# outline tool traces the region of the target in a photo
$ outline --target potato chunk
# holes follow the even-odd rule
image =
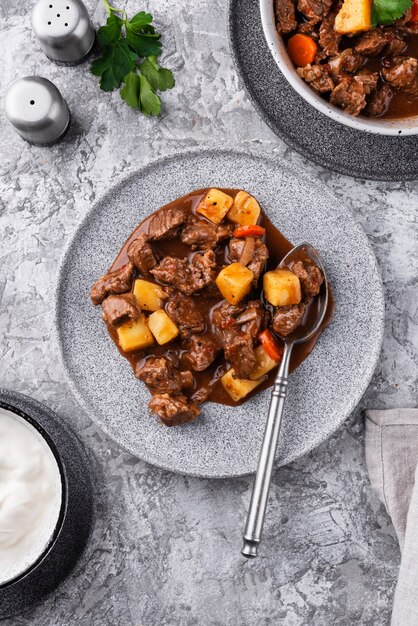
[[[220,379],[223,386],[232,399],[236,402],[244,398],[245,397],[262,382],[263,378],[259,378],[258,380],[252,380],[233,378],[234,370],[232,367]]]
[[[260,206],[254,197],[244,191],[239,191],[235,197],[233,205],[226,216],[233,222],[239,225],[251,225],[256,224],[260,215]]]
[[[179,329],[176,325],[163,309],[161,309],[151,314],[148,319],[148,326],[158,343],[161,345],[165,344],[177,337],[179,333]]]
[[[123,351],[127,352],[144,349],[154,344],[154,339],[146,323],[144,318],[136,320],[131,320],[121,325],[117,329],[119,344]]]
[[[238,262],[234,262],[221,270],[216,279],[216,283],[224,298],[232,305],[237,305],[250,291],[254,277],[254,273],[246,267],[242,265]]]
[[[273,369],[278,366],[278,362],[273,359],[265,352],[264,348],[260,344],[254,351],[256,358],[256,364],[249,376],[250,381],[255,381],[264,376]]]
[[[168,296],[159,286],[147,281],[140,279],[136,279],[134,285],[134,289],[133,291],[136,298],[141,309],[149,311],[156,311],[162,308],[163,304],[163,300],[167,298]]]
[[[371,29],[372,25],[371,22],[372,0],[345,0],[342,7],[336,17],[335,22],[335,30],[340,34],[353,34]]]
[[[196,212],[201,214],[214,223],[219,224],[223,219],[233,204],[233,198],[220,190],[212,188],[207,193],[200,203]]]
[[[264,274],[263,281],[263,287],[265,296],[270,303],[274,306],[285,306],[295,304],[299,304],[301,300],[301,288],[299,278],[291,270],[284,268],[278,268]]]

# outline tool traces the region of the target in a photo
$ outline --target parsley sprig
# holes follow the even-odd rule
[[[153,18],[151,14],[143,11],[138,13],[129,20],[125,10],[116,8],[110,5],[108,0],[103,0],[108,14],[106,24],[100,27],[97,34],[101,57],[95,60],[91,66],[91,72],[95,75],[100,77],[100,88],[105,91],[112,91],[123,86],[120,90],[120,96],[131,108],[138,109],[147,116],[158,116],[161,111],[161,100],[156,91],[163,92],[174,87],[175,82],[171,70],[159,66],[157,59],[162,50],[161,37],[152,24]]]
[[[373,0],[372,11],[372,23],[373,27],[380,25],[388,25],[394,23],[396,20],[401,18],[412,5],[412,0]]]

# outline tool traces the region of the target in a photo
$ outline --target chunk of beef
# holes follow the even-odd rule
[[[355,50],[364,56],[376,56],[382,52],[388,42],[388,38],[384,29],[380,28],[376,28],[366,32],[360,37],[355,45]]]
[[[297,32],[303,34],[307,35],[312,38],[315,42],[319,41],[318,23],[314,20],[313,22],[309,21],[299,23],[297,26]]]
[[[194,281],[196,285],[196,291],[215,283],[216,275],[216,258],[214,253],[212,250],[208,250],[203,253],[198,253],[194,255],[191,265],[191,269]]]
[[[334,28],[336,13],[333,11],[328,14],[323,20],[320,27],[319,32],[319,43],[326,55],[330,56],[334,56],[338,54],[338,50],[339,46],[342,36],[336,32]]]
[[[306,308],[305,303],[300,303],[300,304],[284,306],[277,309],[273,317],[273,328],[275,332],[283,337],[286,337],[294,331],[301,324]]]
[[[269,253],[267,248],[260,238],[246,237],[248,238],[234,238],[230,240],[228,248],[228,259],[233,262],[238,261],[245,265],[253,272],[255,281],[257,281],[264,268],[269,257]],[[252,242],[250,252],[248,249],[248,239]]]
[[[328,14],[332,5],[332,0],[298,0],[297,9],[304,15],[312,22],[316,21],[318,23],[325,18]]]
[[[402,35],[418,35],[418,22],[412,21],[411,22],[409,18],[405,20],[402,18],[394,23],[398,31],[402,33]]]
[[[141,315],[141,310],[134,295],[132,292],[119,295],[110,295],[102,302],[103,316],[104,321],[113,326],[116,327],[128,320],[135,320],[139,319]]]
[[[380,86],[379,86],[373,94],[368,102],[366,109],[367,114],[372,117],[376,117],[381,115],[387,110],[392,94],[391,87],[386,83],[384,83]]]
[[[161,358],[151,357],[146,360],[144,364],[137,367],[135,374],[138,379],[142,381],[154,391],[160,393],[169,393],[175,395],[180,393],[183,388],[188,387],[192,387],[194,383],[193,374],[189,371],[180,371],[176,369],[171,361],[163,357]]]
[[[235,372],[235,376],[238,378],[248,378],[256,363],[256,359],[251,335],[247,332],[233,330],[235,331],[228,333],[228,339],[224,348],[225,358],[229,361]]]
[[[213,283],[216,277],[215,269],[216,265],[216,258],[212,250],[207,250],[204,254],[196,253],[190,263],[187,258],[181,259],[173,257],[165,257],[158,266],[150,271],[158,280],[172,285],[177,289],[186,295],[190,295]]]
[[[417,89],[418,65],[418,59],[411,57],[403,57],[399,56],[391,60],[386,64],[383,65],[381,72],[384,79],[392,88],[409,93],[414,93]]]
[[[232,237],[234,229],[233,224],[220,225],[216,225],[206,221],[196,218],[193,216],[188,219],[187,223],[183,229],[181,235],[181,241],[186,244],[192,246],[193,248],[212,249],[219,245],[217,244],[227,238]]]
[[[134,263],[130,262],[120,268],[101,277],[95,282],[91,290],[90,295],[92,302],[96,305],[101,304],[106,297],[110,295],[114,295],[129,292],[132,287],[132,281],[135,269]]]
[[[258,333],[268,324],[268,314],[264,311],[260,301],[250,301],[247,305],[233,306],[225,301],[212,312],[212,321],[214,329],[224,348],[225,356],[234,369],[237,377],[244,378],[248,377],[255,365],[254,346],[257,342]]]
[[[348,48],[330,59],[327,65],[330,73],[335,83],[338,83],[346,77],[345,74],[353,74],[359,70],[364,61],[363,57],[352,49]]]
[[[148,239],[154,240],[171,239],[177,235],[178,231],[178,227],[185,223],[187,218],[187,214],[185,210],[179,207],[173,207],[175,208],[170,208],[159,211],[154,215],[149,224],[148,231]]]
[[[236,318],[245,311],[247,305],[243,304],[235,306],[230,304],[225,300],[213,310],[211,320],[216,332],[221,331],[217,334],[221,337],[223,332],[237,325]]]
[[[398,55],[405,51],[406,47],[406,44],[403,38],[403,34],[400,30],[392,28],[386,28],[387,45],[385,49],[385,55],[390,56]]]
[[[324,281],[324,276],[319,268],[311,262],[307,261],[298,261],[292,265],[291,269],[299,278],[303,295],[306,301],[318,294],[321,286]]]
[[[249,333],[253,340],[254,345],[255,344],[259,333],[268,325],[270,318],[270,314],[264,308],[260,300],[255,300],[253,301],[249,301],[245,308],[245,310],[236,317],[236,325],[239,326],[242,331]]]
[[[366,106],[365,87],[361,81],[356,81],[355,78],[344,78],[333,90],[330,97],[330,103],[342,108],[346,112],[356,117]]]
[[[196,402],[190,401],[183,395],[172,396],[167,393],[162,394],[155,394],[151,399],[149,403],[149,407],[151,411],[157,414],[163,423],[167,426],[174,426],[190,422],[196,419],[200,413],[200,407]]]
[[[190,338],[186,345],[188,351],[184,356],[189,363],[192,369],[196,371],[203,371],[211,365],[218,355],[221,349],[221,348],[217,340],[213,336],[206,334],[199,335],[193,334]]]
[[[368,95],[374,91],[377,87],[379,76],[378,72],[372,72],[366,68],[365,68],[355,76],[355,80],[362,83],[364,88],[365,94]]]
[[[312,65],[308,64],[304,67],[295,69],[299,76],[309,84],[316,91],[320,93],[326,93],[332,91],[334,88],[334,83],[326,66],[324,65]]]
[[[190,400],[199,404],[201,404],[202,403],[208,399],[213,389],[212,385],[208,384],[198,388],[196,392],[191,396]]]
[[[146,274],[157,265],[157,263],[152,249],[150,245],[147,241],[147,236],[142,232],[129,246],[127,252],[129,258],[140,271],[142,274]]]
[[[289,33],[295,30],[297,26],[297,22],[296,18],[295,9],[296,9],[294,0],[275,0],[274,6],[276,18],[276,25],[277,29],[280,34]]]
[[[187,340],[192,333],[202,333],[205,329],[205,321],[193,298],[185,296],[180,293],[174,293],[170,298],[166,306],[167,312],[170,317],[179,328],[181,338]]]
[[[236,330],[245,332],[251,335],[254,345],[257,341],[257,335],[269,324],[269,313],[264,310],[262,303],[258,300],[249,301],[247,304],[242,304],[237,306],[231,305],[225,300],[212,311],[212,322],[215,332],[220,339],[223,345],[229,340],[229,334],[233,334]]]

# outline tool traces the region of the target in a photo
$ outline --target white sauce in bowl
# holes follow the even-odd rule
[[[0,584],[10,581],[26,571],[44,552],[52,539],[59,516],[62,502],[62,487],[59,467],[50,447],[38,431],[25,420],[14,413],[0,407]]]

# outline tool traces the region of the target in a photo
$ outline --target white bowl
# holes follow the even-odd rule
[[[316,92],[302,79],[298,75],[293,64],[290,59],[283,41],[276,28],[273,4],[273,0],[260,0],[261,19],[264,33],[266,40],[274,59],[283,75],[300,96],[319,111],[338,122],[354,129],[383,135],[404,136],[418,134],[418,116],[411,116],[406,118],[390,119],[355,117],[346,113],[341,109],[331,104]]]

